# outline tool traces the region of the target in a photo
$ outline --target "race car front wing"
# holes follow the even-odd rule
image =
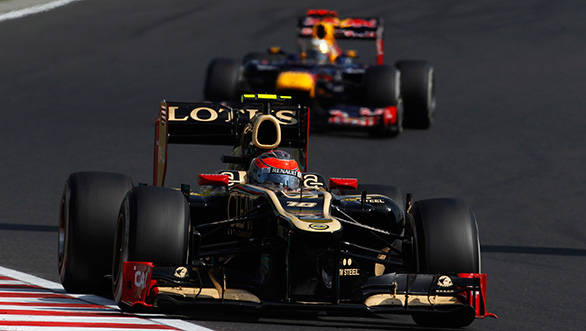
[[[397,106],[390,106],[382,108],[374,108],[354,106],[344,105],[339,105],[328,110],[329,116],[327,121],[330,128],[342,128],[347,129],[351,128],[358,129],[369,129],[375,127],[397,127],[399,118]]]
[[[337,300],[333,302],[265,302],[247,290],[227,288],[225,281],[218,281],[210,274],[213,286],[205,287],[198,266],[158,267],[149,262],[128,262],[124,263],[123,270],[121,302],[130,307],[141,309],[159,307],[160,302],[172,303],[176,305],[214,304],[244,306],[259,309],[292,308],[296,310],[337,311],[353,310],[374,313],[408,313],[427,311],[445,312],[466,311],[473,312],[476,318],[495,317],[497,315],[488,312],[486,305],[486,293],[487,279],[486,274],[476,273],[442,274],[406,274],[390,273],[379,276],[371,277],[361,286],[362,302]]]

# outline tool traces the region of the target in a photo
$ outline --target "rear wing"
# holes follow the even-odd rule
[[[230,104],[205,102],[199,103],[174,102],[163,100],[160,105],[160,113],[155,122],[155,129],[153,179],[154,185],[163,186],[165,178],[167,165],[167,153],[169,144],[187,144],[228,145],[238,149],[242,153],[250,153],[249,149],[270,149],[276,146],[296,149],[299,156],[300,166],[307,168],[308,131],[309,125],[309,109],[293,102],[287,97],[272,95],[251,94],[243,96],[242,102]],[[279,132],[278,142],[275,136],[276,128]],[[230,159],[238,159],[242,156],[235,156]],[[244,158],[243,163],[249,160]]]
[[[372,17],[339,18],[336,11],[321,9],[311,9],[307,11],[305,16],[299,18],[297,26],[298,36],[300,39],[311,38],[313,27],[321,22],[327,22],[333,24],[335,28],[334,37],[340,40],[344,39],[363,40],[374,40],[376,45],[377,64],[380,65],[384,64],[384,23],[382,18]]]

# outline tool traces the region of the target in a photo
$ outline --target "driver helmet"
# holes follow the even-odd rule
[[[310,41],[310,47],[308,56],[317,60],[321,64],[334,61],[339,54],[337,47],[335,44],[334,33],[334,28],[333,24],[326,22],[321,22],[313,27],[312,33],[312,37]]]
[[[288,152],[280,150],[273,150],[264,153],[252,160],[248,173],[248,181],[252,184],[275,184],[290,189],[298,189],[300,180],[302,175],[299,169],[298,163],[291,156]]]

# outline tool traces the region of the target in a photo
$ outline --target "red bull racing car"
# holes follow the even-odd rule
[[[117,174],[93,172],[74,173],[67,180],[62,200],[59,227],[59,274],[66,291],[103,293],[112,289],[115,300],[123,311],[201,311],[202,307],[234,307],[262,312],[267,310],[310,311],[334,313],[389,313],[410,314],[417,324],[436,327],[457,327],[469,325],[475,318],[491,316],[486,309],[486,275],[482,274],[477,225],[473,212],[460,200],[447,198],[415,201],[394,187],[359,187],[356,178],[325,178],[307,169],[308,109],[276,95],[248,95],[241,104],[230,107],[221,104],[163,102],[156,124],[153,185],[135,185],[129,177]],[[173,189],[164,186],[168,145],[176,143],[233,145],[234,154],[223,157],[226,168],[214,174],[200,174],[198,191],[186,185]]]
[[[340,18],[334,10],[309,10],[298,22],[297,32],[301,51],[297,53],[286,53],[278,47],[272,47],[265,53],[250,53],[240,61],[223,58],[213,59],[208,67],[204,90],[206,98],[213,101],[236,100],[241,93],[248,91],[274,91],[295,96],[298,101],[310,106],[312,113],[312,127],[324,130],[338,129],[367,131],[377,136],[391,136],[400,133],[404,127],[427,128],[432,125],[435,109],[435,94],[434,69],[427,61],[411,60],[398,61],[393,65],[384,65],[383,20],[375,17],[357,18]],[[376,65],[358,62],[356,50],[342,50],[338,44],[339,40],[359,40],[374,41],[376,48]]]

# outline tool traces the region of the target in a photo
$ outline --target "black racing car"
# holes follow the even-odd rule
[[[415,128],[429,128],[433,121],[435,106],[434,68],[426,61],[412,60],[399,61],[392,65],[384,65],[383,22],[382,18],[339,18],[336,12],[327,10],[310,10],[298,21],[298,34],[301,51],[297,53],[286,53],[278,47],[269,48],[266,53],[259,52],[249,53],[240,61],[224,58],[213,59],[208,67],[204,90],[206,98],[213,101],[235,100],[243,93],[251,91],[266,91],[292,95],[300,102],[310,105],[312,113],[312,127],[322,130],[363,130],[379,136],[395,135],[403,131],[403,126]],[[337,40],[366,40],[375,41],[377,53],[375,66],[358,61],[356,50],[343,51],[337,44]]]
[[[134,185],[130,177],[109,173],[85,172],[72,174],[67,181],[62,199],[59,227],[59,272],[66,291],[103,293],[111,288],[116,302],[123,311],[196,312],[202,307],[233,306],[261,311],[280,309],[352,314],[365,313],[409,313],[418,324],[437,327],[457,327],[469,325],[475,318],[491,316],[486,310],[486,275],[481,273],[480,249],[476,221],[472,210],[460,200],[447,198],[415,201],[394,187],[358,187],[356,178],[325,178],[307,170],[307,108],[273,95],[250,95],[242,104],[229,107],[221,104],[163,102],[156,126],[153,185]],[[185,184],[176,189],[164,187],[168,143],[203,143],[232,145],[235,153],[222,159],[230,165],[216,174],[200,174],[198,191]]]

